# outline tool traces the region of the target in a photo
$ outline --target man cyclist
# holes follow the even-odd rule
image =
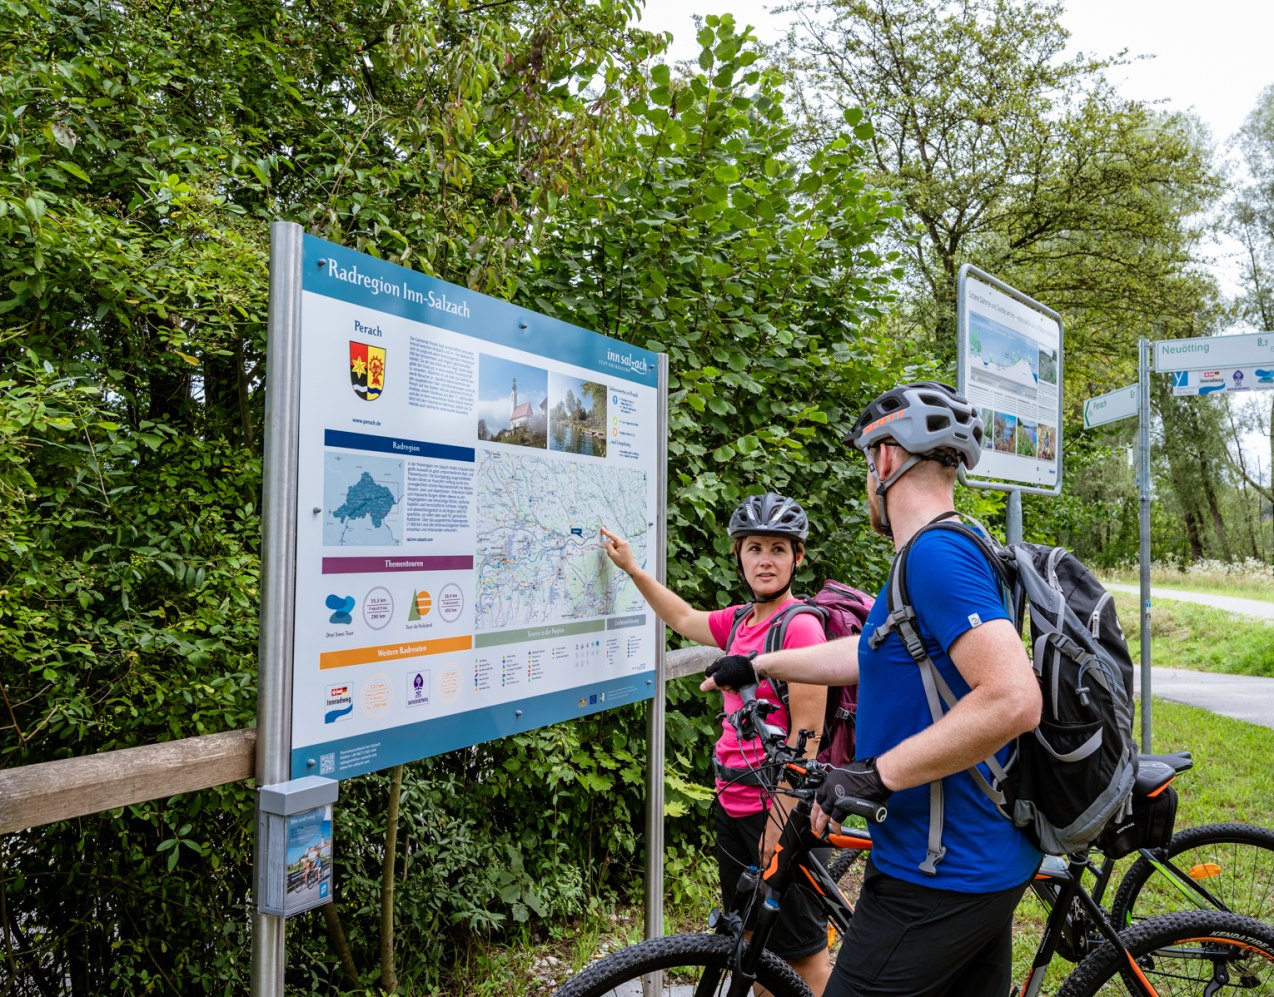
[[[660,620],[684,637],[740,656],[763,650],[770,625],[795,598],[791,589],[809,532],[808,518],[798,502],[773,492],[747,497],[733,512],[728,528],[739,572],[751,595],[751,601],[711,612],[696,610],[638,565],[627,542],[603,526],[603,547],[613,563],[631,577]],[[724,909],[731,909],[740,876],[746,866],[761,866],[776,844],[783,825],[770,817],[755,770],[765,757],[759,740],[741,741],[733,725],[723,720],[713,756],[717,793],[715,821],[718,868]],[[827,951],[827,921],[817,906],[799,891],[792,891],[768,944],[770,950],[791,964],[818,997],[831,973]],[[788,741],[794,741],[801,728],[820,732],[825,710],[826,688],[790,682],[787,705],[768,681],[760,682],[756,695],[777,706],[766,720],[791,733]],[[812,614],[793,616],[784,634],[784,648],[800,648],[826,642],[822,626]],[[725,691],[724,711],[728,716],[742,707],[742,701],[734,691]],[[808,756],[817,754],[818,738],[809,741]]]
[[[889,803],[889,819],[873,829],[873,849],[858,906],[825,993],[826,997],[866,995],[1004,995],[1011,985],[1011,916],[1041,857],[1022,832],[998,813],[966,771],[1038,724],[1042,704],[1039,689],[1019,636],[1004,605],[999,580],[974,541],[949,531],[930,531],[913,544],[907,562],[908,591],[929,656],[960,701],[934,724],[918,667],[895,631],[873,648],[870,637],[886,622],[888,601],[882,592],[859,635],[812,647],[749,659],[729,655],[710,665],[704,687],[744,685],[756,676],[839,685],[858,682],[857,760],[834,772],[821,790],[811,823],[817,834],[826,830],[840,794]],[[867,456],[869,512],[873,529],[893,540],[897,553],[927,524],[951,518],[958,464],[973,468],[981,454],[983,426],[975,408],[949,385],[927,381],[903,385],[882,394],[869,405],[846,438]],[[931,782],[941,780],[942,849],[930,841]]]

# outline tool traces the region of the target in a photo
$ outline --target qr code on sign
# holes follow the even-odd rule
[[[320,775],[327,775],[333,773],[336,767],[335,762],[335,753],[327,753],[320,756]]]

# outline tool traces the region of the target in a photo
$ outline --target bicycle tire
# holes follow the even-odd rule
[[[857,907],[863,879],[866,871],[869,850],[851,849],[838,849],[827,865],[828,873],[836,884],[845,898],[853,908]],[[829,950],[837,943],[838,934],[833,924],[829,922]]]
[[[1217,910],[1202,910],[1163,915],[1143,922],[1121,933],[1122,950],[1107,943],[1084,959],[1068,977],[1056,997],[1094,997],[1146,993],[1125,958],[1124,949],[1135,959],[1138,969],[1160,997],[1198,997],[1205,993],[1230,993],[1232,988],[1244,993],[1267,994],[1274,985],[1274,926]]]
[[[868,851],[858,849],[846,848],[837,850],[831,861],[827,863],[827,869],[832,878],[839,884],[844,876],[851,871],[855,871],[861,880],[861,874]],[[852,901],[855,897],[848,897]]]
[[[1231,912],[1264,921],[1274,921],[1274,829],[1235,823],[1219,823],[1185,829],[1173,835],[1164,853],[1181,870],[1196,879]],[[1112,904],[1112,920],[1122,928],[1161,914],[1190,909],[1195,907],[1145,856],[1139,856],[1122,878]],[[1200,896],[1197,906],[1207,902]]]
[[[729,964],[734,948],[734,940],[724,935],[697,933],[675,935],[647,940],[617,951],[593,963],[564,983],[555,993],[556,997],[608,997],[621,994],[640,993],[640,980],[643,975],[659,970],[666,971],[665,993],[672,982],[684,983],[684,971],[694,971],[694,979],[700,989],[696,989],[695,997],[725,995],[731,982]],[[768,951],[763,953],[756,981],[775,997],[812,997],[810,990],[790,966]],[[745,985],[742,992],[751,995],[751,988]],[[631,987],[619,988],[638,982],[638,990]]]

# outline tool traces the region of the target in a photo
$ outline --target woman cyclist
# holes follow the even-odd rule
[[[751,594],[750,602],[712,611],[696,610],[638,565],[626,540],[602,527],[603,548],[617,567],[627,573],[658,617],[681,636],[735,655],[763,651],[768,628],[778,612],[795,600],[791,589],[809,531],[807,515],[796,501],[773,492],[747,497],[733,513],[728,528],[740,574]],[[748,865],[763,865],[782,831],[782,819],[768,820],[767,803],[751,770],[765,759],[759,741],[741,742],[734,727],[725,719],[713,754],[717,793],[716,822],[717,855],[724,910],[730,910],[741,871]],[[768,948],[791,964],[818,997],[829,977],[826,919],[799,889],[788,896]],[[789,741],[795,743],[796,732],[805,729],[821,734],[826,700],[825,687],[789,683],[787,705],[768,681],[761,681],[756,695],[778,707],[767,719],[789,732]],[[784,648],[803,647],[826,641],[822,626],[813,614],[799,614],[792,618],[784,636]],[[724,711],[729,716],[743,705],[735,691],[724,691]],[[818,736],[807,742],[809,758],[818,752]]]

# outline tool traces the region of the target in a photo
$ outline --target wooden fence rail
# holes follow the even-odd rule
[[[0,834],[252,778],[255,770],[256,729],[245,729],[36,764],[0,771]],[[670,651],[664,659],[669,680],[700,673],[719,652],[712,648],[691,648]]]

